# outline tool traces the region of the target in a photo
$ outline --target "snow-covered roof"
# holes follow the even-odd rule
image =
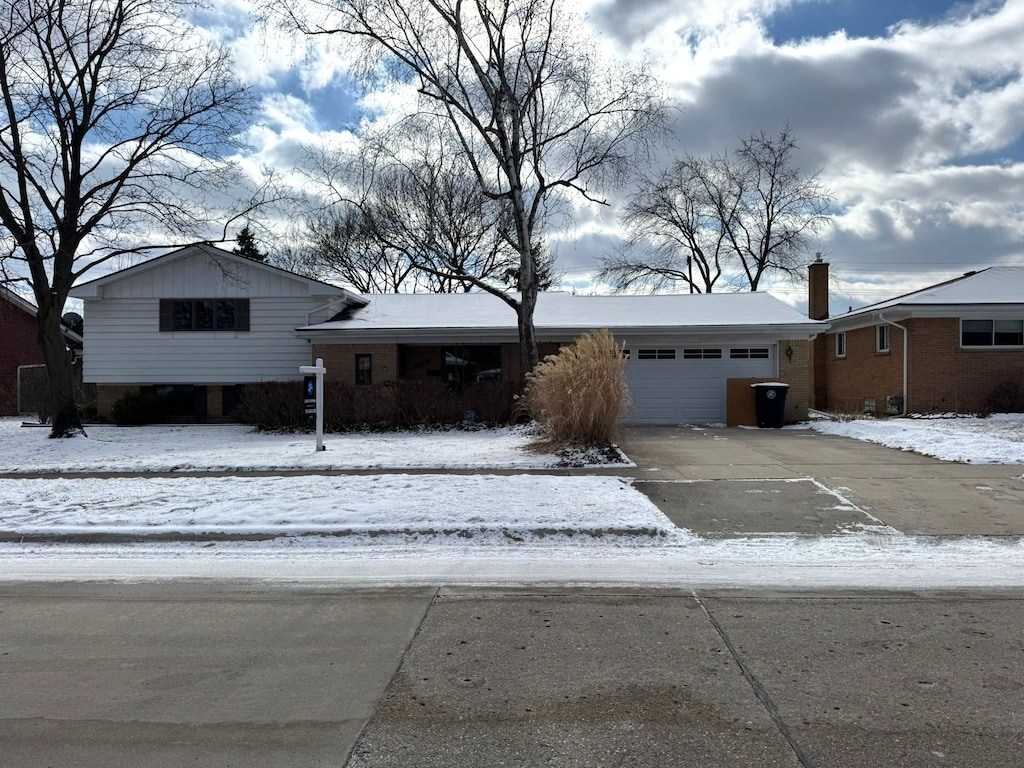
[[[811,320],[767,293],[583,296],[560,292],[547,292],[539,294],[534,320],[537,333],[576,333],[602,328],[619,331],[663,333],[668,332],[746,332],[752,330],[777,330],[781,332],[814,333],[822,331],[828,325]],[[488,292],[452,294],[406,294],[362,295],[369,303],[347,317],[298,329],[299,336],[314,338],[335,334],[346,337],[421,334],[444,331],[487,332],[517,332],[517,319],[512,307]]]
[[[832,317],[833,322],[860,317],[864,315],[899,309],[910,311],[916,309],[984,305],[1024,305],[1024,266],[997,266],[974,272],[969,272],[958,278]]]

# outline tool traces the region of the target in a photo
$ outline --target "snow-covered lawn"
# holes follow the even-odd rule
[[[113,472],[258,471],[405,468],[441,468],[527,469],[557,467],[563,459],[525,449],[533,438],[524,429],[510,428],[470,431],[448,430],[384,433],[350,433],[325,435],[325,451],[316,453],[314,436],[302,434],[259,433],[240,425],[195,425],[124,428],[91,425],[87,430],[88,436],[62,440],[50,440],[46,428],[24,427],[16,419],[0,419],[0,472],[40,473],[45,472]]]
[[[542,537],[550,535],[624,535],[650,537],[685,536],[645,496],[617,478],[529,476],[388,474],[347,476],[53,479],[0,479],[0,533],[17,536],[37,534],[116,534],[205,533],[290,535],[316,533],[344,534],[348,537],[394,535],[424,535],[461,538]]]
[[[1024,464],[1024,414],[997,414],[986,418],[918,418],[862,419],[842,422],[814,421],[811,426],[819,432],[850,437],[934,457],[941,460],[977,464]]]

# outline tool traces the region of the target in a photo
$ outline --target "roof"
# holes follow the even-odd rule
[[[29,314],[34,318],[37,314],[37,307],[27,300],[15,292],[3,285],[0,285],[0,298],[7,301],[16,307]]]
[[[95,279],[75,285],[70,292],[73,297],[81,298],[97,296],[97,289],[108,284],[133,277],[199,251],[204,253],[213,259],[239,262],[257,268],[283,275],[308,285],[317,293],[343,296],[353,301],[360,301],[358,295],[338,286],[311,278],[262,262],[247,258],[207,244],[196,244],[177,249],[171,252],[130,267],[110,273]]]
[[[539,294],[534,320],[537,333],[579,333],[601,327],[617,331],[662,333],[671,332],[748,332],[753,329],[814,333],[824,330],[829,324],[810,320],[785,303],[766,293],[583,296],[560,292],[548,292]],[[362,295],[368,305],[351,313],[349,317],[296,329],[299,335],[310,338],[327,335],[368,336],[427,334],[445,331],[517,333],[517,316],[505,302],[490,293],[474,292],[453,294],[400,294]]]
[[[16,293],[0,284],[0,297],[15,306],[29,314],[34,318],[38,316],[38,308],[33,304]],[[62,323],[61,328],[64,336],[67,342],[72,346],[80,349],[84,343],[83,337]]]
[[[1011,305],[1024,306],[1024,266],[998,266],[964,274],[960,277],[916,291],[832,317],[833,322],[856,318],[864,315],[899,309],[906,313],[915,310],[952,308],[983,305],[988,306]]]

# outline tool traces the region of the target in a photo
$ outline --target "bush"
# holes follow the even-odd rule
[[[552,442],[559,446],[602,446],[612,441],[616,433],[621,412],[626,399],[623,350],[607,329],[580,336],[574,345],[562,348],[558,354],[546,357],[527,378],[526,390],[521,402],[532,418],[545,427]]]
[[[479,383],[467,385],[460,390],[453,390],[438,380],[393,381],[357,386],[334,381],[325,382],[325,403],[324,422],[325,430],[334,432],[362,428],[396,429],[428,425],[455,424],[463,420],[467,411],[473,411],[478,422],[501,424],[511,421],[515,391],[514,385],[505,383]],[[301,382],[278,381],[246,385],[232,416],[240,422],[271,430],[304,430],[309,428],[311,420],[304,412]]]
[[[133,426],[157,423],[166,421],[169,411],[167,399],[163,396],[153,393],[126,393],[115,401],[111,409],[111,418],[116,425],[123,426]]]
[[[986,416],[996,413],[1024,413],[1024,384],[1016,381],[1006,381],[995,387],[985,398],[982,409],[982,415]]]

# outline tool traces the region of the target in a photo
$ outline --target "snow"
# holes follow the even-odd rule
[[[676,527],[625,478],[491,472],[500,467],[542,472],[559,459],[522,450],[530,436],[514,430],[328,436],[328,452],[316,454],[311,435],[263,435],[238,427],[90,428],[90,437],[51,442],[43,429],[25,429],[10,420],[0,420],[0,467],[7,472],[180,472],[185,469],[271,470],[261,476],[0,477],[0,573],[6,579],[41,581],[139,581],[190,578],[344,585],[530,585],[701,588],[1003,589],[1024,587],[1024,542],[1018,537],[911,537],[870,521],[829,536],[785,535],[706,540]],[[812,428],[920,450],[957,447],[962,461],[1023,461],[1024,417],[1000,416],[987,419],[879,420],[815,424]],[[374,474],[374,466],[483,468],[474,474],[413,473]],[[146,535],[170,533],[238,540],[156,541]],[[116,544],[77,539],[81,536],[134,535],[139,541]],[[840,491],[821,487],[842,509],[857,509]],[[355,469],[356,475],[315,474],[326,467]],[[300,476],[272,474],[279,469],[314,471]],[[63,544],[40,540],[48,535],[69,537]],[[243,540],[269,535],[271,540]]]
[[[532,469],[557,467],[562,461],[557,455],[532,452],[525,447],[534,439],[526,429],[508,428],[469,431],[447,430],[414,432],[329,434],[325,436],[326,451],[315,452],[315,436],[304,434],[260,433],[241,425],[194,425],[123,428],[108,426],[88,426],[88,436],[50,441],[46,428],[24,428],[14,419],[0,419],[0,473],[39,473],[237,471],[332,470],[396,468],[436,468]]]
[[[584,477],[390,474],[386,475],[267,477],[27,479],[0,479],[0,531],[16,536],[38,534],[147,534],[176,532],[190,534],[214,532],[241,535],[263,533],[282,535],[318,533],[345,534],[393,534],[457,532],[457,536],[491,534],[540,537],[556,531],[600,535],[614,531],[651,536],[684,535],[645,497],[615,477]]]
[[[697,328],[720,328],[738,331],[758,332],[772,326],[798,326],[812,333],[823,323],[811,320],[780,300],[766,293],[585,296],[559,292],[546,292],[539,295],[534,320],[538,330],[547,332],[602,328],[620,329],[671,328],[679,332],[691,332]],[[364,295],[370,304],[353,312],[350,319],[326,322],[300,329],[300,335],[342,329],[349,333],[453,328],[516,331],[516,316],[502,300],[490,294],[479,292],[454,294],[396,294]]]
[[[1024,414],[997,414],[986,418],[930,418],[862,419],[835,422],[817,420],[812,423],[812,429],[823,433],[849,437],[907,451],[911,451],[946,461],[976,464],[1024,464]]]

